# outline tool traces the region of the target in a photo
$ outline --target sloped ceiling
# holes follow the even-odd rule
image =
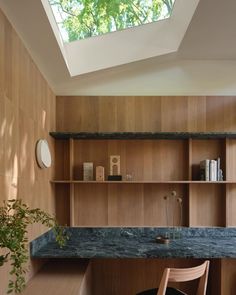
[[[23,40],[31,55],[57,95],[158,95],[167,95],[171,94],[182,95],[189,95],[236,94],[236,84],[235,80],[236,66],[236,0],[200,0],[199,4],[177,53],[136,62],[71,78],[69,74],[45,13],[39,0],[0,0],[0,6],[7,16]]]

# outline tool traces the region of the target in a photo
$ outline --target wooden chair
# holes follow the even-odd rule
[[[187,294],[177,289],[167,287],[168,282],[184,282],[194,280],[200,278],[196,295],[204,295],[206,294],[208,274],[209,270],[209,261],[205,261],[204,263],[198,266],[190,268],[166,268],[163,273],[159,288],[157,289],[153,289],[147,290],[137,294],[138,295],[182,295]]]

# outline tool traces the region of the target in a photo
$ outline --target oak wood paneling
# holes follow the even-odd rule
[[[236,259],[222,259],[221,262],[221,293],[219,294],[226,295],[233,295],[235,294],[236,286]]]
[[[225,172],[227,181],[228,180],[232,180],[232,181],[236,180],[236,140],[232,139],[227,139],[226,142],[226,170]]]
[[[30,280],[26,288],[22,293],[22,295],[41,295],[39,294],[56,295],[54,294],[61,295],[67,294],[74,295],[87,295],[91,294],[88,290],[90,287],[86,281],[85,283],[85,279],[88,281],[89,274],[86,276],[88,265],[88,261],[67,261],[63,260],[59,261],[48,262],[33,279]]]
[[[165,267],[190,267],[198,265],[202,263],[202,260],[190,259],[97,259],[92,261],[93,285],[93,295],[100,295],[109,294],[116,295],[121,294],[125,295],[136,294],[147,289],[159,287],[161,277]],[[185,283],[170,283],[169,286],[179,288],[190,295],[196,294],[196,291],[198,280]],[[213,282],[209,281],[208,286],[209,290],[212,283],[219,286],[217,282]],[[218,295],[221,293],[217,292],[215,293],[207,293],[210,294]],[[211,266],[210,268],[210,275],[211,273]]]
[[[77,186],[75,184],[74,191],[74,211],[75,225],[86,226],[106,226],[108,223],[108,204],[107,185],[100,185]]]
[[[164,180],[172,180],[176,181],[181,180],[188,180],[188,144],[187,140],[116,140],[74,140],[74,179],[82,180],[83,170],[82,171],[83,162],[93,162],[95,167],[100,165],[105,167],[105,175],[107,179],[109,172],[109,155],[121,155],[121,173],[124,177],[128,174],[132,174],[132,179],[137,181],[142,180]]]
[[[180,184],[151,184],[123,183],[95,183],[73,184],[74,204],[73,210],[74,220],[73,224],[76,226],[173,226],[188,225],[188,190],[186,185]],[[68,199],[70,186],[66,184],[58,184],[56,187],[58,220],[63,224],[69,222],[69,201]],[[177,197],[181,197],[183,201],[182,205],[182,209],[177,201],[176,197],[171,197],[171,191],[176,191]],[[164,196],[168,196],[168,200],[164,200]],[[175,215],[172,214],[174,208]]]
[[[226,225],[229,226],[236,226],[236,184],[227,184],[226,187]]]
[[[20,198],[31,207],[38,207],[50,213],[55,213],[55,202],[53,189],[49,180],[55,177],[53,168],[42,170],[38,168],[35,158],[35,147],[36,141],[40,138],[46,138],[49,142],[53,155],[54,153],[54,140],[47,135],[49,131],[55,129],[55,96],[45,80],[42,76],[16,33],[0,9],[0,204],[4,200],[12,198]],[[6,288],[9,277],[8,273],[9,265],[0,268],[0,294],[6,294]],[[45,227],[39,225],[29,226],[29,240],[34,238],[45,231]],[[31,276],[36,272],[40,265],[40,263],[29,264],[30,272],[26,275]]]
[[[118,184],[108,184],[108,200],[109,204],[108,209],[108,219],[109,225],[114,226],[142,226],[144,223],[144,213],[143,202],[144,198],[143,193],[143,184],[127,184],[122,185]],[[126,209],[129,208],[129,210]]]
[[[190,221],[190,226],[196,227],[201,226],[225,226],[226,205],[225,202],[225,186],[217,184],[190,184],[189,203],[189,208],[190,212],[189,215]]]
[[[102,132],[129,131],[154,131],[187,131],[192,132],[203,131],[235,131],[236,127],[236,121],[234,116],[236,109],[236,97],[224,96],[193,96],[189,97],[185,96],[166,96],[162,97],[158,96],[154,97],[150,96],[137,96],[133,97],[127,96],[120,97],[110,96],[105,97],[87,96],[88,97],[77,96],[71,97],[57,96],[57,131],[72,131],[70,132],[88,131],[93,132],[98,131]]]

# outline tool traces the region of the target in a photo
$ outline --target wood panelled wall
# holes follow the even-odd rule
[[[54,169],[42,170],[38,168],[35,159],[35,147],[36,141],[40,138],[44,138],[48,139],[52,150],[54,149],[54,141],[49,137],[48,132],[55,129],[55,96],[36,66],[14,30],[0,9],[0,203],[2,206],[2,201],[13,198],[20,198],[31,207],[39,207],[50,213],[55,213],[54,195],[49,180],[53,178]],[[4,267],[0,267],[0,294],[4,295],[7,287],[9,264]],[[33,239],[46,229],[41,226],[37,225],[29,228],[29,238]],[[39,266],[31,263],[30,267],[31,271],[29,274],[33,274]]]
[[[71,97],[59,96],[57,99],[57,131],[84,131],[93,132],[97,131],[112,132],[132,131],[155,132],[161,131],[165,132],[184,131],[194,132],[201,131],[236,131],[236,121],[235,117],[236,109],[236,97],[225,96],[215,97],[196,96],[184,97],[179,96],[163,97],[138,96],[134,97]]]

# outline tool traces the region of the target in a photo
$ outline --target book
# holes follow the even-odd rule
[[[221,168],[219,171],[219,179],[217,180],[222,181],[223,181],[223,172]]]
[[[202,180],[209,181],[210,179],[210,174],[209,176],[210,168],[210,161],[211,160],[207,159],[200,162],[200,180]]]
[[[220,169],[222,171],[220,168],[220,158],[219,157],[216,159],[217,163],[217,180],[218,182],[221,178]]]
[[[215,160],[210,160],[210,164],[209,175],[210,181],[217,181],[217,161]]]
[[[92,181],[93,179],[93,163],[91,162],[84,162],[83,165],[83,180],[86,181]]]

